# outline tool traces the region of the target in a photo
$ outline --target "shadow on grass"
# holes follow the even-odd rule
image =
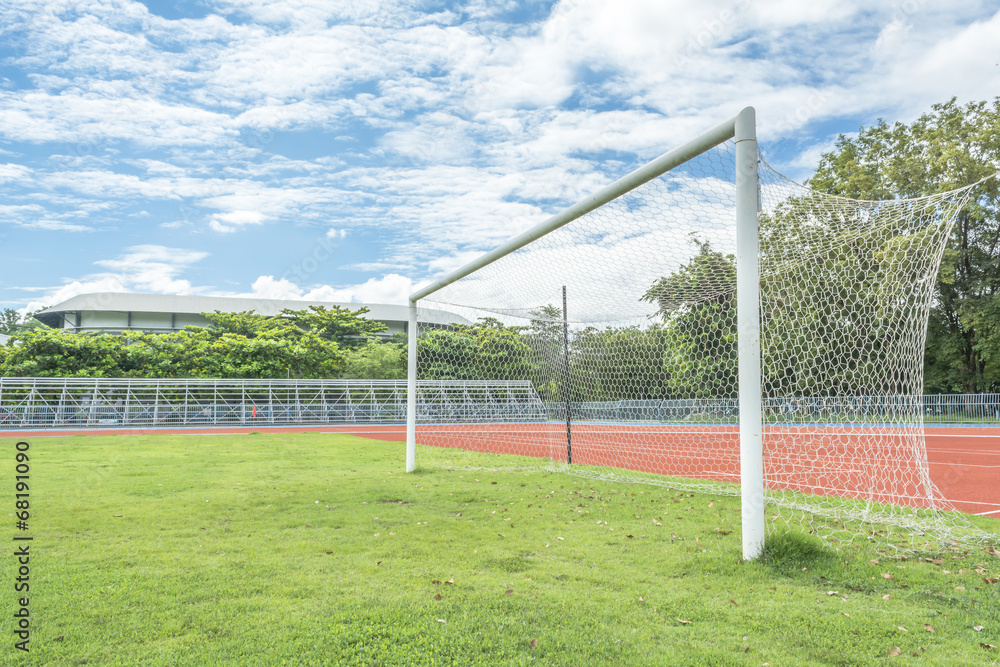
[[[792,530],[772,532],[766,536],[763,556],[761,562],[780,569],[790,566],[797,566],[822,563],[835,557],[834,551],[819,539],[806,533]]]

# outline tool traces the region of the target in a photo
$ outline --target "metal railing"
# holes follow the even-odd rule
[[[766,423],[851,423],[880,421],[914,423],[921,416],[924,424],[1000,424],[1000,394],[888,396],[862,396],[763,398],[763,417]],[[597,402],[572,402],[570,408],[573,420],[586,421],[739,424],[739,400],[732,399],[690,399],[628,400]],[[555,421],[565,421],[565,402],[545,402],[548,419]]]
[[[0,378],[0,430],[79,427],[100,428],[250,425],[403,424],[406,416],[406,380],[272,380]],[[921,415],[925,424],[1000,424],[1000,394],[958,395],[764,398],[764,420],[773,423],[822,423],[883,421],[913,423]],[[528,381],[424,381],[418,381],[418,423],[503,423],[565,420],[565,402],[543,402]],[[688,399],[573,402],[571,408],[573,421],[583,421],[738,424],[739,401],[732,399]]]
[[[406,380],[269,380],[0,378],[0,430],[79,427],[100,428],[250,425],[377,424],[406,423]],[[545,421],[545,409],[529,381],[421,381],[417,387],[422,421]]]

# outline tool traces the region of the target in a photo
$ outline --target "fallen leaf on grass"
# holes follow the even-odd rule
[[[836,591],[829,591],[826,593],[828,596],[832,596],[840,594]]]
[[[439,580],[435,580],[432,580],[432,584],[436,585],[440,585],[442,582]]]
[[[675,619],[682,624],[686,625],[691,623],[691,621],[684,620],[679,618]]]
[[[985,577],[984,576],[983,581],[988,584],[994,584],[998,583],[999,579],[995,577],[989,578]]]
[[[932,633],[932,634],[935,632],[934,627],[928,624],[925,624],[923,627],[925,631]]]
[[[511,589],[509,589],[505,591],[506,596],[507,595],[512,595],[514,591]]]
[[[886,594],[882,596],[883,601],[884,600],[889,600],[891,596],[889,595],[891,594]]]
[[[536,648],[538,643],[537,640],[538,639],[532,639],[529,644],[530,648],[534,649],[535,648]]]
[[[888,655],[891,657],[895,657],[900,655],[902,651],[899,647],[893,647],[888,651]]]
[[[625,536],[629,539],[633,539],[634,537],[635,536],[630,534]]]
[[[455,583],[453,578],[448,580],[444,583],[449,584],[453,584]]]
[[[437,623],[438,622],[445,624],[448,622],[444,619],[437,619]]]
[[[902,626],[897,626],[897,629],[903,632],[908,632],[906,628]]]
[[[984,630],[983,626],[976,625],[978,626],[973,626],[974,631],[978,632],[982,632],[983,628]]]
[[[893,580],[894,578],[893,574],[887,573],[882,573],[881,577],[887,580]]]
[[[996,650],[998,646],[994,645],[985,643],[980,643],[980,647],[981,647],[988,650]]]
[[[436,594],[434,598],[435,600],[439,600],[443,599],[443,596],[439,593],[437,594]]]
[[[57,642],[61,642],[64,640],[64,636],[58,636],[52,639],[54,640],[51,640]]]

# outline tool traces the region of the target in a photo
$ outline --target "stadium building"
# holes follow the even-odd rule
[[[35,314],[35,318],[50,327],[78,332],[118,333],[126,331],[141,331],[155,333],[169,333],[193,326],[208,327],[211,323],[202,313],[251,311],[264,316],[278,316],[283,309],[304,310],[313,305],[329,308],[337,306],[355,311],[363,307],[369,310],[362,317],[380,322],[387,326],[387,331],[379,335],[386,339],[397,333],[406,333],[408,329],[408,306],[395,305],[205,296],[188,296],[108,292],[78,295]],[[418,314],[421,324],[441,327],[457,324],[471,324],[468,320],[452,313],[434,309],[419,308]]]

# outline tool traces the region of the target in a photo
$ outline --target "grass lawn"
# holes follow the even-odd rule
[[[13,665],[944,665],[1000,665],[1000,617],[1000,556],[978,548],[907,558],[878,553],[863,538],[837,552],[789,533],[779,534],[766,562],[741,564],[739,500],[539,472],[403,471],[403,445],[335,434],[92,436],[31,439],[31,653],[15,651],[14,465],[14,439],[0,439],[1,501],[9,507],[6,556],[0,557],[0,609],[4,619],[0,664]]]

